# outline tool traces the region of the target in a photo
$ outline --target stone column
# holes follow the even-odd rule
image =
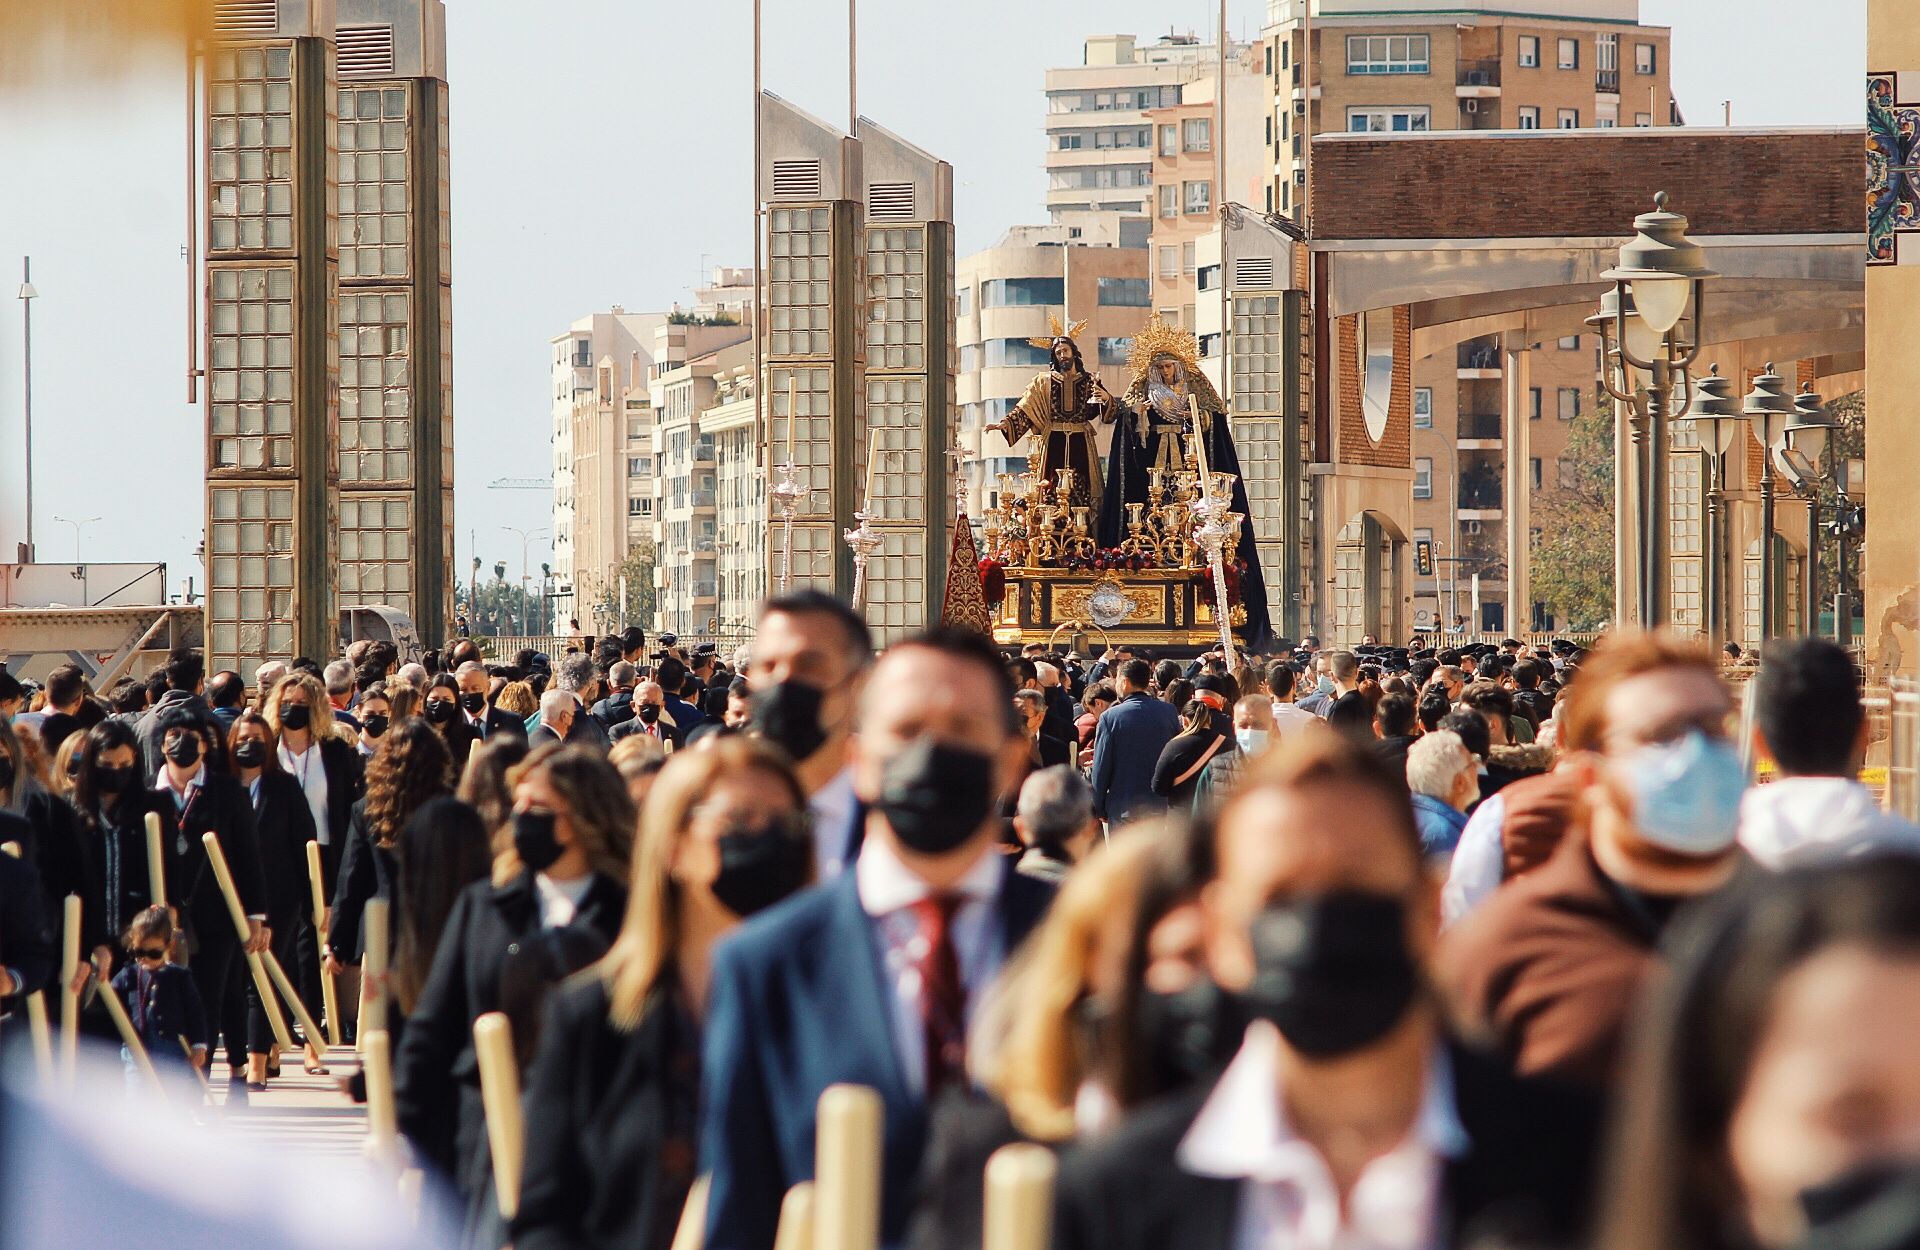
[[[1531,453],[1530,352],[1525,331],[1508,331],[1502,338],[1504,371],[1503,440],[1505,451],[1504,515],[1506,520],[1507,558],[1507,635],[1516,637],[1532,625],[1531,563]]]

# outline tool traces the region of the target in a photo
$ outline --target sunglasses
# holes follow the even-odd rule
[[[167,956],[167,947],[142,947],[135,951],[136,958],[143,960],[164,961]]]

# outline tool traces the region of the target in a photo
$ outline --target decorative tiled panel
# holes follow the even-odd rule
[[[1920,71],[1868,73],[1866,97],[1867,115],[1866,147],[1868,264],[1920,264],[1920,168]]]

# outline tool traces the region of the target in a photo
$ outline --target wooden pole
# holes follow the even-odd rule
[[[209,1080],[202,1067],[193,1063],[193,1049],[188,1038],[182,1034],[177,1037],[189,1064],[202,1089],[204,1102],[209,1105],[215,1105]]]
[[[773,1250],[814,1250],[815,1191],[813,1182],[800,1182],[787,1191],[782,1204]]]
[[[341,1046],[341,1037],[336,984],[327,967],[324,919],[326,910],[320,845],[317,841],[307,843],[307,858],[312,896],[312,921],[315,931],[319,962],[319,974],[326,1020],[328,1045]]]
[[[154,1089],[164,1097],[165,1089],[141,1040],[127,1015],[124,1005],[120,1002],[117,990],[110,984],[102,985],[100,997],[136,1066]]]
[[[386,900],[372,899],[365,904],[362,921],[364,940],[360,1010],[358,1031],[363,1034],[370,1031],[385,1031],[387,998],[384,983],[388,960],[389,905]]]
[[[818,1103],[815,1171],[816,1211],[814,1226],[814,1250],[877,1250],[879,1239],[881,1152],[883,1108],[880,1097],[872,1088],[841,1083],[824,1090]]]
[[[54,1061],[48,1014],[44,992],[37,990],[26,997],[26,1005],[37,1072],[42,1081],[51,1082],[54,1076]],[[20,843],[9,841],[0,844],[0,851],[17,859],[23,855]]]
[[[69,1087],[75,1082],[77,1071],[78,1017],[78,990],[73,986],[79,967],[81,901],[78,895],[67,895],[64,904],[64,919],[60,990],[61,1000],[61,1075]]]
[[[307,1038],[307,1049],[317,1061],[321,1058],[323,1033],[318,1022],[313,1019],[277,958],[271,951],[262,952],[260,957],[272,981],[293,1012]]]
[[[510,1022],[504,1013],[488,1012],[475,1019],[473,1030],[487,1132],[492,1158],[497,1204],[503,1219],[511,1221],[517,1212],[525,1144],[519,1075],[514,1053]]]
[[[1028,1143],[1017,1143],[1000,1148],[990,1158],[987,1165],[982,1250],[1048,1250],[1052,1215],[1052,1195],[1057,1166],[1055,1155],[1045,1147]]]
[[[711,1177],[704,1175],[697,1178],[691,1187],[676,1228],[669,1250],[702,1250]],[[777,1240],[775,1250],[787,1250]]]
[[[366,1090],[368,1150],[376,1158],[388,1163],[394,1159],[397,1136],[397,1116],[393,1088],[389,1035],[383,1030],[361,1033],[360,1039],[363,1055],[363,1073]]]
[[[4,843],[0,843],[0,853],[4,853],[17,859],[22,857],[22,850],[21,845],[17,842],[9,841]]]
[[[250,928],[245,912],[233,883],[228,865],[216,834],[210,831],[203,835],[202,840],[218,885],[226,902],[242,946],[249,940]],[[269,1021],[276,1043],[283,1050],[294,1049],[289,1031],[261,957],[257,952],[247,951],[245,955],[257,992]]]
[[[165,886],[165,871],[161,821],[158,813],[149,811],[145,816],[145,829],[151,904],[165,906],[168,901]]]

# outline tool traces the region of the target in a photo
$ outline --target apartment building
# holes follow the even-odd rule
[[[766,475],[760,471],[752,383],[752,343],[743,339],[675,365],[655,381],[660,417],[653,433],[656,629],[695,635],[747,626],[765,589]]]
[[[1150,232],[1154,181],[1155,124],[1151,111],[1181,105],[1187,85],[1216,73],[1217,46],[1190,35],[1170,34],[1144,46],[1131,34],[1093,36],[1085,40],[1082,65],[1049,70],[1044,78],[1047,103],[1046,139],[1047,205],[1050,223],[1085,230],[1101,221],[1120,224],[1119,242],[1124,246],[1145,247]],[[1247,50],[1239,44],[1229,48],[1229,62],[1239,63]]]
[[[1028,340],[1047,337],[1054,321],[1064,324],[1083,319],[1089,323],[1078,341],[1085,362],[1117,396],[1124,393],[1129,381],[1127,362],[1133,336],[1152,313],[1152,282],[1148,269],[1148,249],[1086,242],[1072,237],[1073,226],[1059,225],[1014,227],[993,246],[959,260],[956,271],[956,340],[958,347],[961,463],[977,513],[996,502],[998,475],[1023,470],[1026,444],[1014,449],[987,427],[1002,421],[1036,375],[1049,369],[1048,352]],[[1117,226],[1111,221],[1094,228],[1108,239],[1117,238]]]
[[[1227,78],[1224,188],[1216,186],[1217,126],[1218,71],[1185,85],[1181,103],[1148,111],[1153,137],[1151,252],[1153,259],[1153,306],[1164,322],[1193,330],[1198,240],[1216,226],[1221,203],[1235,203],[1260,206],[1271,181],[1267,134],[1259,119],[1266,113],[1267,84],[1259,69],[1258,49],[1250,47],[1229,62]]]

